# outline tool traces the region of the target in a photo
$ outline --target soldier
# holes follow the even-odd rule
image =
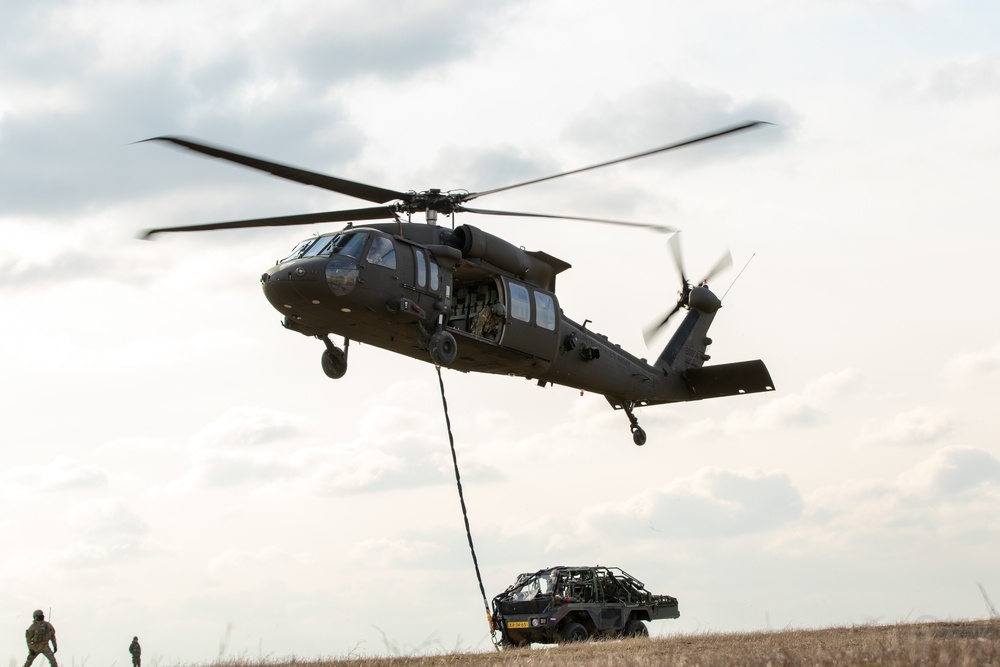
[[[133,639],[129,647],[129,653],[131,654],[133,667],[140,667],[141,657],[141,647],[136,636]]]
[[[45,656],[52,667],[58,667],[54,654],[57,650],[57,642],[54,628],[51,623],[44,620],[44,613],[40,610],[34,610],[33,615],[33,621],[31,626],[27,629],[25,634],[29,652],[24,667],[30,667],[37,655],[41,654]],[[51,649],[48,645],[51,641]]]

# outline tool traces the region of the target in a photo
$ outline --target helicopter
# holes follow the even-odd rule
[[[177,136],[162,136],[144,140],[164,142],[300,183],[319,187],[379,205],[366,208],[148,229],[139,238],[168,233],[341,222],[347,227],[303,240],[259,277],[265,297],[284,318],[282,324],[288,330],[319,339],[324,345],[320,365],[327,376],[337,380],[346,374],[351,340],[459,371],[521,376],[542,386],[560,385],[598,394],[627,416],[634,444],[644,446],[647,436],[634,413],[638,407],[775,390],[769,372],[761,360],[704,366],[712,340],[706,334],[723,302],[708,288],[708,280],[732,262],[726,256],[696,284],[684,272],[676,230],[667,226],[597,218],[478,209],[465,204],[481,197],[704,142],[769,123],[748,121],[636,154],[545,177],[480,192],[433,189],[405,192],[360,183],[271,161]],[[562,312],[556,292],[556,277],[572,265],[543,251],[529,251],[469,224],[454,225],[456,213],[558,219],[643,227],[672,234],[668,243],[682,284],[674,307],[645,334],[647,341],[682,310],[687,313],[653,364],[632,354]],[[451,226],[438,225],[438,215],[451,217]],[[413,222],[416,213],[424,213],[425,222]],[[342,348],[330,336],[343,337]]]

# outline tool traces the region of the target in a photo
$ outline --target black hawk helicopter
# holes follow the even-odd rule
[[[594,218],[489,210],[468,207],[466,203],[484,196],[699,143],[765,124],[754,120],[626,157],[482,192],[428,190],[404,192],[372,186],[253,157],[179,137],[164,136],[146,140],[168,142],[213,157],[378,204],[365,208],[145,230],[142,239],[161,233],[341,222],[349,223],[343,230],[311,237],[299,243],[289,255],[264,272],[260,280],[266,298],[284,317],[285,328],[323,341],[322,368],[334,380],[346,374],[349,342],[353,340],[457,370],[526,377],[542,386],[557,384],[604,395],[613,408],[626,412],[635,444],[643,445],[647,438],[634,413],[636,407],[774,390],[769,373],[761,360],[704,366],[711,339],[706,335],[722,301],[707,287],[707,280],[729,263],[721,260],[702,282],[694,286],[684,273],[676,234],[669,243],[683,283],[675,306],[647,333],[647,339],[682,309],[688,312],[653,365],[563,314],[555,292],[555,277],[571,265],[542,251],[528,251],[466,223],[454,227],[455,213],[562,219],[644,227],[675,233],[670,227]],[[452,227],[437,225],[438,215],[452,216]],[[411,222],[415,213],[425,213],[426,223]],[[330,335],[344,337],[343,348],[334,345]],[[357,224],[353,223],[385,219],[393,222]]]

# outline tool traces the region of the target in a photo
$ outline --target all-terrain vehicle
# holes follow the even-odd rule
[[[493,625],[501,634],[500,646],[506,648],[524,646],[534,643],[546,644],[582,641],[592,637],[627,637],[648,636],[647,621],[679,618],[678,599],[665,595],[655,595],[646,590],[643,583],[619,568],[598,566],[570,567],[559,566],[520,575],[515,583],[493,599]]]

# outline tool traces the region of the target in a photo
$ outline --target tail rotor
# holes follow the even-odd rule
[[[681,308],[690,309],[691,305],[691,295],[694,288],[685,273],[680,243],[679,232],[670,237],[667,245],[679,274],[682,286],[675,305],[661,320],[646,328],[642,334],[647,345]],[[707,283],[718,274],[732,266],[732,257],[728,248],[720,259],[715,263],[698,285],[698,287],[707,287]]]

